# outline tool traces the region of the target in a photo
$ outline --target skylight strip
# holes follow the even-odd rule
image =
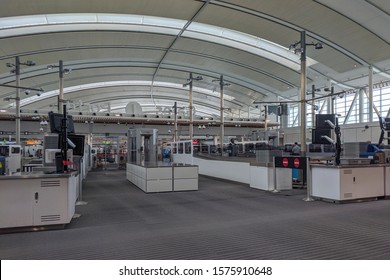
[[[186,21],[182,20],[158,17],[137,15],[95,13],[81,13],[69,14],[66,13],[62,14],[38,15],[0,18],[0,38],[4,38],[9,36],[37,34],[44,32],[70,31],[85,30],[119,30],[148,32],[172,35],[177,35],[186,23]],[[271,60],[295,70],[299,70],[299,56],[292,53],[285,47],[276,44],[255,36],[237,31],[225,28],[193,22],[182,35],[186,37],[203,40],[214,43],[217,39],[218,43],[229,47],[233,47]],[[309,67],[317,62],[308,58],[307,63]]]
[[[109,82],[103,82],[86,84],[69,87],[64,88],[64,94],[80,91],[99,88],[121,86],[150,86],[152,81],[111,81]],[[20,101],[20,106],[25,106],[30,104],[36,102],[59,95],[59,90],[54,90],[47,92],[43,93],[39,96],[35,95],[36,96],[27,97]],[[166,82],[155,82],[154,85],[156,87],[164,87],[178,89],[183,89],[182,84],[178,84]],[[214,91],[202,88],[197,87],[193,87],[193,91],[197,93],[202,93],[211,96],[215,97],[219,97],[219,93]],[[234,97],[224,94],[224,100],[230,101],[234,100]],[[9,107],[14,107],[16,103],[11,103]]]

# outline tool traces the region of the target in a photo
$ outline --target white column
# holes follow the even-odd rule
[[[301,35],[301,70],[300,93],[300,100],[299,100],[301,105],[300,112],[300,136],[301,152],[304,157],[306,154],[306,99],[306,39],[305,41],[306,32],[302,30]]]

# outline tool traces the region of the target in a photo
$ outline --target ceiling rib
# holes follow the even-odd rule
[[[163,62],[168,54],[171,50],[174,45],[177,41],[182,35],[191,23],[196,19],[209,3],[210,1],[211,0],[206,0],[203,4],[198,10],[192,18],[188,21],[177,35],[170,45],[161,59],[157,67],[153,76],[150,91],[152,100],[154,103],[153,96],[153,87],[155,79],[160,68]]]
[[[225,2],[225,1],[216,0],[212,0],[210,4],[220,6],[252,15],[269,20],[287,27],[299,32],[305,30],[307,35],[312,37],[315,39],[319,40],[329,46],[333,48],[342,53],[348,57],[354,60],[358,63],[365,66],[371,66],[367,61],[337,44],[317,34],[310,31],[311,30],[306,30],[302,27],[291,23],[276,17],[248,8],[235,4]]]

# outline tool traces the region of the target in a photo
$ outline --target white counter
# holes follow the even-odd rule
[[[70,222],[75,212],[75,205],[77,198],[78,173],[75,172],[66,174],[45,174],[42,172],[33,172],[31,173],[21,173],[10,176],[0,176],[0,228],[7,228],[43,226],[66,224]]]
[[[198,190],[198,167],[194,165],[165,163],[151,164],[133,164],[127,163],[127,169],[126,176],[128,180],[146,193],[159,192],[185,191],[194,190]]]
[[[335,201],[344,201],[361,199],[383,197],[385,194],[385,175],[384,177],[385,168],[383,165],[345,166],[330,166],[313,164],[315,165],[311,165],[312,171],[312,196]]]
[[[267,191],[271,191],[275,189],[275,182],[274,170],[273,166],[260,166],[250,165],[250,187]],[[275,168],[276,172],[276,190],[292,190],[292,169],[288,168]]]
[[[385,169],[385,195],[386,197],[390,197],[390,166],[386,166]]]

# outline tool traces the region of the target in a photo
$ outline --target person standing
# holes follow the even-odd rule
[[[291,154],[294,155],[300,155],[300,151],[301,151],[300,147],[297,142],[295,142],[293,148],[292,146]]]

